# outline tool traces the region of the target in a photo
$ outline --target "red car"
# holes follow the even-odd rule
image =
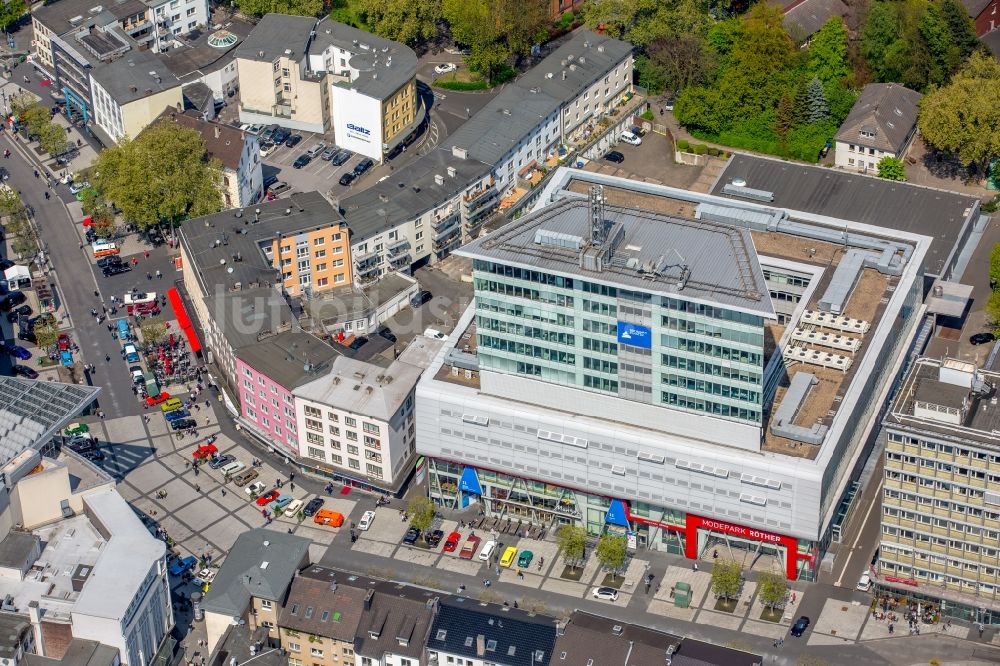
[[[462,538],[459,532],[455,531],[450,534],[447,539],[443,548],[443,552],[453,552],[457,549],[458,545]]]
[[[68,335],[64,333],[60,333],[58,337],[58,349],[61,351],[65,351],[70,349],[71,345],[71,341]]]
[[[160,404],[171,398],[171,395],[165,391],[161,391],[160,395],[154,396],[147,396],[146,401],[147,405],[151,406],[155,406]]]
[[[127,306],[127,313],[130,315],[159,315],[161,311],[158,305],[154,300],[152,302],[133,304]]]
[[[218,451],[217,447],[213,444],[206,444],[198,447],[193,453],[193,457],[197,459],[211,459]]]
[[[280,492],[276,489],[273,489],[259,496],[256,500],[256,505],[264,506],[274,501],[280,496]]]

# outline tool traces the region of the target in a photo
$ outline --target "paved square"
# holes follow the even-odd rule
[[[698,607],[681,608],[676,606],[672,601],[657,600],[651,602],[647,608],[647,612],[657,615],[685,621],[693,621],[696,615],[699,611]]]
[[[137,440],[147,440],[147,434],[141,417],[137,416],[132,416],[113,419],[106,419],[102,422],[107,432],[107,440],[112,443],[133,442]]]
[[[781,624],[754,620],[747,620],[744,624],[742,630],[747,633],[768,638],[773,640],[785,636],[787,632],[787,627]]]
[[[171,471],[158,460],[151,460],[131,472],[128,477],[127,483],[145,493],[151,493],[161,486],[174,478],[174,473]]]
[[[414,548],[399,548],[396,552],[395,558],[398,559],[427,567],[434,567],[440,556],[438,552]]]
[[[352,547],[352,550],[378,555],[385,557],[391,557],[396,548],[394,544],[385,543],[383,542],[358,540]]]
[[[832,599],[827,600],[819,617],[815,622],[812,629],[812,633],[850,639],[852,641],[856,640],[867,617],[870,613],[867,606]]]
[[[481,563],[477,560],[469,560],[445,558],[441,558],[438,565],[439,568],[467,575],[473,576],[480,575],[482,571]]]
[[[399,511],[385,507],[381,507],[376,510],[376,517],[370,529],[362,536],[362,540],[373,540],[397,544],[401,541],[408,527],[408,522],[401,521]]]
[[[180,518],[193,529],[200,532],[204,530],[210,525],[218,521],[227,515],[227,511],[215,503],[202,498],[198,501],[196,505],[184,510],[180,513]]]
[[[703,610],[698,617],[698,622],[702,624],[726,628],[733,630],[738,630],[743,623],[744,618],[740,614],[736,613],[732,614],[728,613]]]
[[[318,526],[314,523],[305,520],[295,533],[311,539],[315,542],[328,545],[334,540],[340,531],[339,529],[328,527]]]

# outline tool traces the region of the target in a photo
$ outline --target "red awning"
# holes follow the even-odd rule
[[[180,328],[189,342],[191,352],[198,354],[201,350],[201,346],[187,313],[180,296],[176,288],[169,288],[167,295]]]

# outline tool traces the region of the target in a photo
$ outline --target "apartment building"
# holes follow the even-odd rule
[[[995,397],[1000,375],[991,369],[977,369],[974,364],[954,359],[921,358],[914,363],[883,422],[885,453],[885,475],[882,494],[881,541],[875,581],[881,590],[937,605],[944,615],[985,624],[1000,624],[1000,552],[996,549],[1000,531],[1000,495],[994,489],[1000,481],[1000,439],[996,425],[1000,416]]]
[[[288,666],[311,664],[318,666],[336,666],[355,663],[355,639],[365,605],[366,589],[336,582],[338,571],[314,565],[304,568],[294,579],[280,610],[278,622],[282,648],[288,652]]]
[[[835,136],[835,162],[838,167],[876,173],[879,161],[884,157],[902,158],[917,130],[917,120],[921,94],[897,84],[889,83],[867,84]]]
[[[331,20],[273,14],[267,14],[236,52],[240,84],[240,120],[247,123],[277,124],[294,129],[323,133],[333,130],[336,145],[379,161],[411,132],[419,121],[416,91],[416,54],[406,46]]]
[[[225,208],[239,208],[248,206],[260,200],[263,194],[263,181],[259,142],[257,136],[225,124],[203,120],[194,112],[179,113],[174,107],[163,112],[157,122],[172,122],[182,127],[198,132],[204,141],[208,159],[218,160],[222,170],[222,178],[218,186],[221,191]]]
[[[183,96],[180,82],[160,61],[154,54],[148,51],[136,51],[125,54],[120,58],[90,70],[90,89],[93,102],[93,127],[102,141],[107,145],[119,142],[125,137],[135,138],[161,115],[165,109],[183,109]]]
[[[304,331],[288,331],[267,337],[236,351],[236,371],[239,384],[239,401],[242,424],[273,448],[286,455],[298,455],[300,450],[299,431],[296,422],[295,400],[292,391],[328,372],[337,353],[330,345]]]
[[[355,277],[361,284],[393,271],[408,272],[446,257],[456,246],[475,237],[506,196],[523,183],[525,176],[558,154],[561,143],[602,119],[631,90],[632,45],[581,29],[530,71],[508,85],[482,109],[448,137],[444,144],[373,186],[339,202],[351,230],[356,264]]]
[[[633,547],[665,550],[695,559],[721,545],[750,558],[768,557],[790,577],[812,579],[827,547],[839,501],[869,450],[875,412],[915,333],[922,290],[922,265],[931,237],[881,229],[649,184],[564,168],[550,180],[534,212],[463,247],[459,253],[472,259],[475,301],[417,388],[417,452],[428,457],[428,492],[437,504],[458,509],[477,503],[481,512],[545,525],[578,524],[594,535],[610,532],[627,536]],[[742,197],[768,197],[743,186]]]
[[[502,619],[497,616],[495,607],[485,604],[478,606],[462,603],[463,599],[445,599],[440,602],[427,641],[427,653],[430,663],[469,666],[517,666],[558,664],[553,654],[556,635],[556,625],[548,618],[513,609],[505,609]]]
[[[299,386],[294,391],[300,463],[314,473],[351,486],[395,494],[409,478],[416,457],[415,388],[422,373],[431,363],[441,347],[441,342],[418,335],[388,367],[339,356],[332,362],[329,372]]]

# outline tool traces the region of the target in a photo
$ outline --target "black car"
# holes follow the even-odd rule
[[[341,149],[334,155],[330,158],[330,163],[336,166],[340,166],[346,163],[351,158],[352,154],[349,150]]]
[[[0,301],[0,310],[5,311],[9,311],[14,308],[23,304],[27,299],[25,294],[19,290],[5,295]]]
[[[208,466],[212,469],[218,469],[228,464],[236,461],[235,456],[228,454],[223,455],[214,457],[210,461]]]
[[[97,238],[97,234],[95,230],[90,227],[87,227],[85,234],[86,241],[89,243],[93,243]]]
[[[801,637],[810,624],[810,619],[806,616],[801,616],[793,625],[790,631],[791,635],[795,637]]]
[[[97,260],[96,265],[101,268],[104,268],[113,265],[119,265],[124,263],[121,257],[117,255],[108,255]]]
[[[5,270],[14,266],[15,262],[11,260],[7,259],[0,259],[0,270]]]
[[[39,375],[35,370],[27,366],[18,364],[12,366],[12,370],[15,376],[22,376],[31,379],[37,379]]]
[[[368,338],[364,336],[358,336],[350,343],[349,348],[356,351],[357,350],[368,342]]]
[[[102,273],[105,277],[109,277],[131,271],[131,266],[128,264],[113,264],[102,269]]]
[[[80,453],[81,457],[91,461],[101,461],[105,459],[104,454],[99,450],[94,450],[83,452]]]
[[[260,142],[269,141],[271,140],[275,132],[277,132],[280,128],[276,124],[272,124],[266,128],[258,135]]]
[[[425,541],[429,547],[436,548],[443,538],[444,537],[444,533],[441,529],[437,529],[430,533],[425,536]]]
[[[88,452],[96,451],[97,447],[93,440],[85,437],[74,437],[67,442],[68,448],[80,454]]]
[[[308,502],[303,509],[303,515],[306,517],[310,517],[316,514],[321,509],[324,504],[324,499],[317,497]]]
[[[32,314],[32,310],[29,305],[25,304],[13,310],[7,314],[7,320],[11,323],[17,322],[22,316],[27,317]]]
[[[605,160],[616,163],[622,163],[625,158],[623,154],[618,151],[609,151],[604,157]]]
[[[356,175],[352,172],[346,172],[339,178],[339,184],[343,186],[348,186],[356,179]]]
[[[263,178],[263,189],[265,192],[274,184],[279,181],[277,175],[271,175]]]
[[[179,419],[172,421],[170,425],[173,430],[181,430],[196,427],[196,421],[193,419]]]
[[[385,154],[386,160],[390,161],[394,159],[400,155],[403,151],[403,143],[397,145]]]
[[[302,136],[298,134],[292,134],[284,141],[285,145],[289,148],[295,147],[302,140]]]
[[[292,164],[293,168],[299,169],[307,165],[312,161],[312,157],[307,154],[301,154]]]
[[[984,333],[979,333],[975,334],[970,337],[970,343],[973,345],[977,345],[986,344],[994,342],[996,338],[993,333],[986,332]]]
[[[355,166],[353,172],[356,177],[360,177],[374,166],[374,161],[369,158],[363,160]]]
[[[391,343],[397,343],[397,336],[387,327],[381,327],[377,332],[378,335]]]
[[[420,538],[421,532],[419,529],[410,527],[407,531],[404,536],[402,542],[403,544],[412,545]]]
[[[285,128],[280,128],[272,134],[271,141],[276,145],[282,144],[292,136],[291,131]]]
[[[432,292],[425,290],[421,290],[410,299],[410,305],[415,308],[420,306],[428,302],[432,299]]]

